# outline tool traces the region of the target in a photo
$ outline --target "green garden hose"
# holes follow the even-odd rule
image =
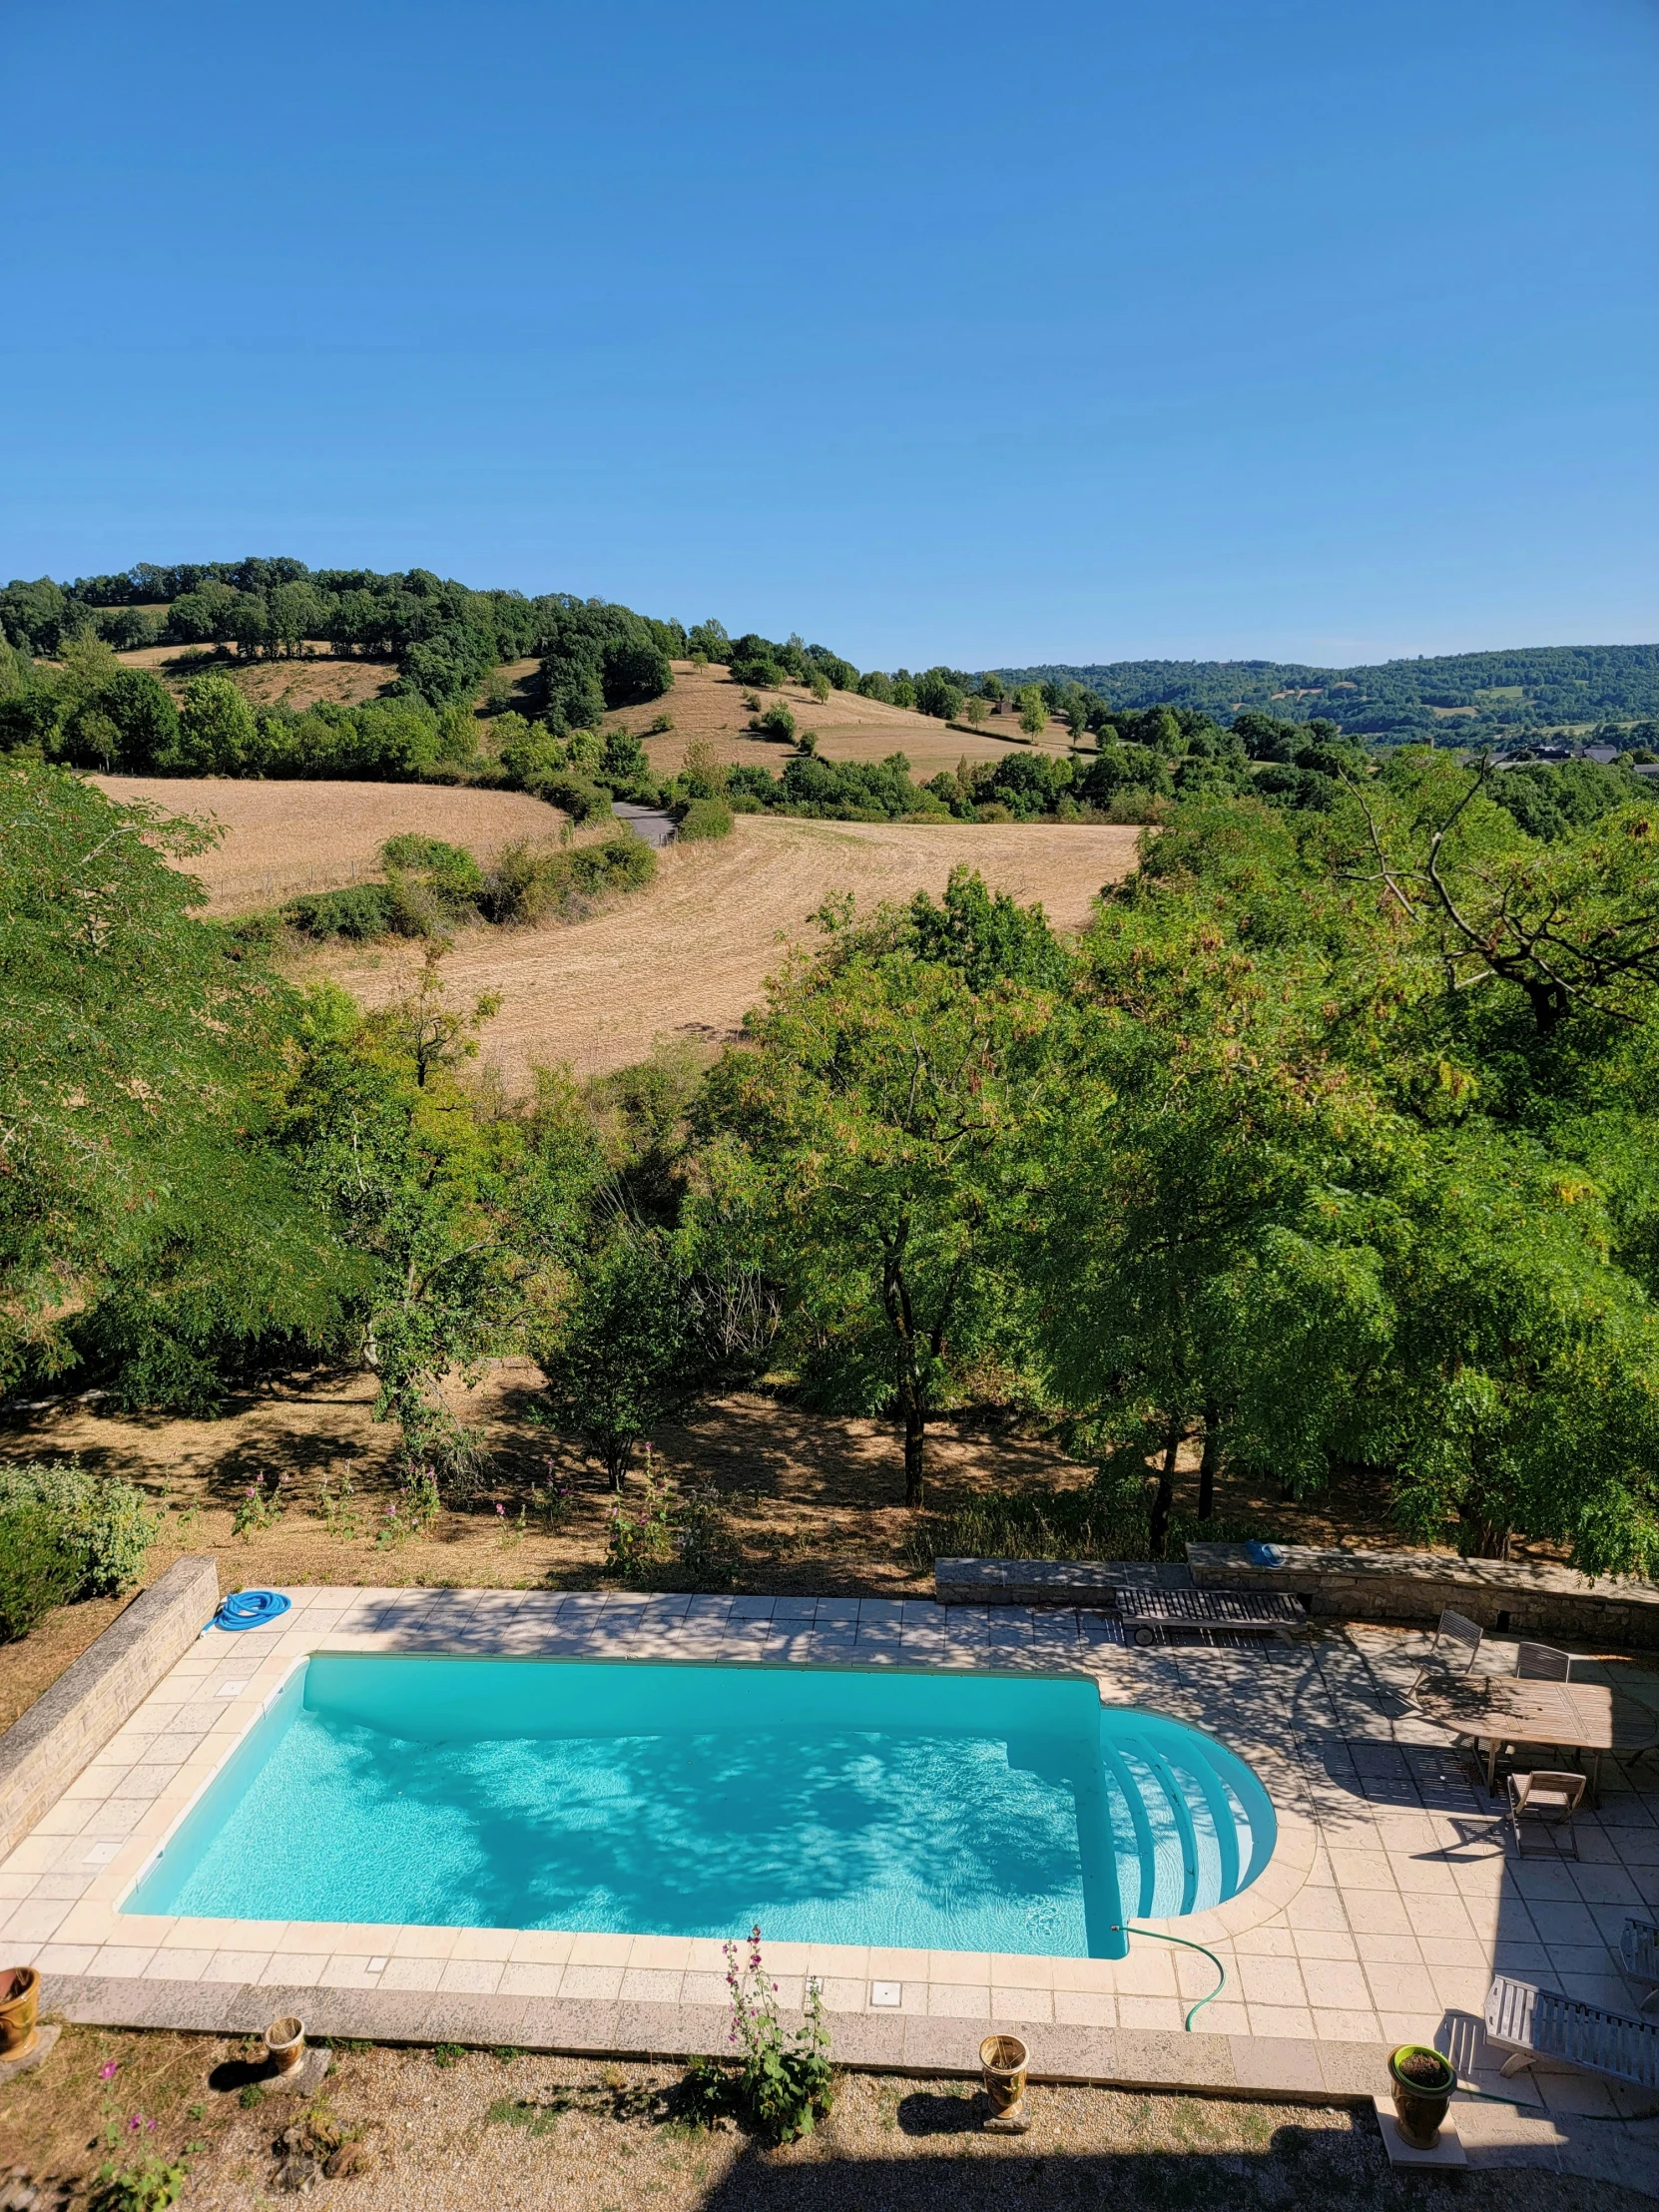
[[[1187,2012],[1184,2021],[1184,2030],[1191,2033],[1193,2019],[1198,2011],[1221,1994],[1227,1983],[1225,1967],[1219,1957],[1205,1946],[1191,1939],[1139,1927],[1134,1924],[1125,1924],[1123,1930],[1125,1934],[1149,1936],[1191,1949],[1207,1957],[1215,1966],[1220,1977],[1215,1988],[1198,2000]]]

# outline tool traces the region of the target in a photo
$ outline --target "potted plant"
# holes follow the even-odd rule
[[[1401,2138],[1412,2148],[1426,2150],[1434,2147],[1456,2083],[1456,2072],[1447,2058],[1430,2046],[1409,2044],[1396,2047],[1389,2055],[1388,2064],[1393,2104]]]
[[[40,1991],[40,1975],[33,1966],[0,1969],[0,2060],[13,2060],[28,2056],[36,2046],[36,2028]]]

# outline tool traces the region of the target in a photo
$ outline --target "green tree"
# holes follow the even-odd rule
[[[14,758],[0,765],[0,1388],[28,1373],[57,1374],[79,1358],[77,1341],[126,1284],[165,1328],[188,1290],[202,1324],[197,1339],[326,1331],[327,1292],[312,1300],[311,1285],[328,1278],[327,1237],[303,1198],[264,1160],[265,1083],[282,1054],[292,1003],[280,982],[255,959],[234,957],[224,931],[193,916],[202,892],[177,865],[212,841],[197,824],[172,822],[150,806],[118,806],[68,771]],[[210,1247],[228,1255],[216,1273]]]
[[[866,1410],[895,1408],[903,1429],[905,1503],[924,1499],[926,1424],[956,1361],[1012,1334],[1007,1283],[998,1277],[1005,1154],[1027,1063],[1040,1054],[1052,1004],[1048,997],[1004,982],[976,993],[961,966],[916,957],[898,917],[833,943],[818,962],[798,961],[770,988],[767,1006],[751,1019],[754,1048],[727,1055],[710,1077],[706,1121],[715,1142],[709,1172],[731,1210],[754,1223],[766,1275],[786,1287],[784,1339],[820,1401]]]
[[[237,776],[244,773],[255,756],[258,742],[255,718],[249,702],[239,687],[223,676],[198,675],[187,682],[179,711],[178,736],[156,765],[176,773],[200,776]]]
[[[621,1492],[638,1445],[657,1423],[680,1409],[696,1389],[702,1371],[693,1281],[681,1240],[664,1228],[643,1226],[620,1213],[609,1228],[569,1260],[566,1292],[554,1314],[533,1322],[529,1345],[546,1381],[544,1406],[557,1431],[580,1439],[602,1461],[613,1489]]]

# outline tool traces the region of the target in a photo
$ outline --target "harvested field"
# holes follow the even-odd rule
[[[795,715],[799,728],[818,732],[821,754],[828,759],[875,762],[902,751],[918,782],[957,765],[959,759],[992,760],[1026,747],[1013,715],[991,718],[978,736],[914,712],[836,691],[820,704],[804,686],[792,684],[760,694],[764,705],[783,699]],[[606,719],[642,734],[660,713],[673,717],[674,732],[645,742],[653,768],[660,776],[674,773],[682,766],[688,745],[699,737],[713,743],[724,762],[764,765],[778,775],[792,748],[746,734],[751,712],[745,705],[746,689],[721,668],[694,669],[689,663],[675,662],[675,688],[661,700],[624,710]],[[1056,723],[1038,749],[1064,753],[1067,733]]]
[[[724,1042],[734,1037],[790,942],[816,939],[808,918],[831,892],[852,891],[862,910],[926,889],[941,892],[954,865],[975,866],[990,886],[1026,902],[1040,900],[1057,927],[1079,929],[1102,885],[1132,869],[1140,832],[1132,828],[1074,825],[863,825],[739,816],[731,838],[665,849],[654,884],[581,922],[514,931],[478,928],[461,933],[444,971],[457,998],[499,991],[503,1006],[484,1034],[483,1051],[515,1088],[534,1066],[568,1062],[582,1076],[604,1072],[643,1059],[659,1036]],[[406,988],[419,955],[410,947],[371,952],[335,946],[311,958],[368,1005],[382,1003]]]
[[[91,778],[114,800],[147,800],[168,813],[217,822],[225,831],[222,841],[190,864],[210,893],[210,912],[223,913],[264,906],[299,892],[337,887],[379,872],[378,851],[385,838],[407,832],[431,834],[467,846],[483,861],[515,838],[556,836],[566,817],[526,794],[413,784],[146,778],[115,775]]]
[[[355,705],[384,693],[397,676],[396,662],[337,655],[326,641],[308,641],[303,658],[248,662],[209,647],[154,646],[119,654],[121,664],[154,672],[178,697],[190,677],[204,672],[229,677],[256,706],[277,705],[296,711],[322,701]]]

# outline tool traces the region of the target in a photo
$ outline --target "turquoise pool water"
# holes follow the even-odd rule
[[[1212,1738],[1154,1715],[1100,1706],[1094,1682],[934,1674],[320,1655],[295,1674],[126,1901],[126,1912],[288,1921],[480,1926],[728,1936],[759,1923],[770,1938],[1054,1954],[1122,1956],[1125,1921],[1199,1910],[1244,1888],[1269,1860],[1276,1835],[1271,1803],[1251,1769]]]

